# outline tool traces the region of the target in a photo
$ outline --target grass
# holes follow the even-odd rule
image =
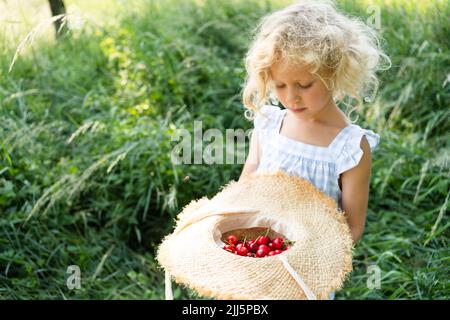
[[[251,128],[251,123],[244,120],[239,95],[244,76],[243,61],[250,32],[257,18],[289,1],[173,1],[136,2],[124,12],[119,1],[109,1],[110,18],[103,20],[98,2],[66,2],[77,6],[86,19],[82,26],[58,42],[53,41],[48,30],[43,30],[32,46],[28,43],[8,73],[17,46],[26,34],[22,31],[0,33],[0,94],[0,299],[160,299],[164,297],[163,274],[154,261],[155,249],[162,237],[171,231],[174,216],[192,199],[214,195],[220,186],[238,177],[243,165],[172,165],[170,161],[171,135],[178,128],[193,130],[193,120],[203,119],[203,129]],[[449,90],[448,3],[439,1],[417,7],[408,1],[344,1],[339,4],[346,11],[366,19],[368,4],[380,7],[383,44],[393,63],[392,68],[381,75],[381,89],[373,102],[363,105],[359,112],[359,124],[381,134],[380,148],[374,153],[368,218],[365,233],[354,254],[354,271],[336,299],[448,299],[450,295],[448,235],[449,168],[448,119]],[[69,290],[66,285],[69,265],[78,265],[81,270],[81,290]],[[380,289],[367,289],[368,269],[372,264],[380,267],[382,280]],[[174,284],[175,299],[200,298],[190,290]],[[44,18],[28,23],[28,31]]]

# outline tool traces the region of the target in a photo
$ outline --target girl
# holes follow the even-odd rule
[[[374,31],[363,23],[354,18],[350,18],[338,12],[333,5],[325,2],[310,1],[297,3],[264,17],[256,30],[256,36],[246,57],[247,78],[243,92],[243,103],[248,110],[256,112],[249,153],[240,178],[254,171],[282,170],[308,180],[324,193],[335,199],[340,209],[344,211],[354,242],[359,240],[364,230],[368,201],[371,170],[371,153],[379,143],[380,135],[352,123],[338,107],[336,103],[348,97],[360,100],[368,84],[378,84],[375,75],[381,57],[390,60],[380,49]],[[265,104],[269,100],[276,100],[285,108]]]

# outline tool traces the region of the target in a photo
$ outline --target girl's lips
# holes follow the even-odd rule
[[[290,110],[296,113],[299,113],[307,109],[305,108],[301,108],[299,109],[292,109]]]

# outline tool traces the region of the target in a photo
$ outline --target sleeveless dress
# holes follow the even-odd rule
[[[342,209],[341,191],[338,180],[340,174],[358,165],[363,155],[360,145],[362,137],[366,136],[372,152],[380,142],[380,136],[372,131],[364,129],[357,125],[351,123],[341,130],[327,147],[318,146],[291,139],[280,134],[281,125],[287,111],[276,106],[266,105],[261,108],[261,113],[257,113],[254,120],[254,131],[258,137],[258,142],[262,152],[257,172],[282,170],[291,175],[302,177],[310,182],[323,192],[335,200],[339,208]]]
[[[380,136],[372,131],[364,129],[354,124],[349,124],[338,133],[328,147],[318,146],[291,139],[280,134],[281,125],[287,111],[276,106],[266,105],[261,108],[261,113],[257,113],[254,120],[254,131],[257,135],[259,145],[262,150],[260,161],[256,172],[281,170],[291,175],[302,177],[310,182],[323,192],[335,200],[338,206],[342,210],[342,196],[339,184],[339,175],[348,170],[358,165],[363,155],[360,145],[362,137],[366,136],[372,152],[380,142]],[[329,294],[330,301],[334,299],[335,292]]]

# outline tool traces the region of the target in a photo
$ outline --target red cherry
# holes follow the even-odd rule
[[[276,255],[275,251],[270,251],[268,254],[268,256],[272,256]]]
[[[266,245],[270,242],[270,238],[267,236],[261,236],[257,239],[257,243],[260,245]]]
[[[249,250],[254,253],[257,253],[255,252],[259,249],[259,245],[255,242],[254,242],[248,246]]]
[[[284,243],[284,242],[283,238],[279,237],[275,238],[272,242],[274,250],[275,249],[281,249],[283,247]]]
[[[233,235],[229,235],[226,239],[227,243],[229,244],[236,245],[238,241],[237,237]]]
[[[289,249],[291,247],[288,246],[284,248],[283,251],[285,251]]]
[[[271,250],[275,250],[273,242],[269,242],[267,245]]]
[[[265,253],[266,254],[267,254],[271,251],[269,247],[265,245],[260,245],[259,248],[259,250],[263,250]]]
[[[259,249],[256,253],[256,257],[261,258],[265,256],[266,256],[266,252],[263,250]]]
[[[230,244],[231,245],[226,245],[224,246],[224,250],[231,252],[235,252],[236,249],[234,245]]]
[[[276,253],[274,254],[279,254],[283,252],[284,251],[278,249],[274,251]]]
[[[238,244],[238,247],[236,249],[237,254],[241,256],[247,256],[247,255],[249,252],[247,248],[248,247],[243,246],[239,246]]]

